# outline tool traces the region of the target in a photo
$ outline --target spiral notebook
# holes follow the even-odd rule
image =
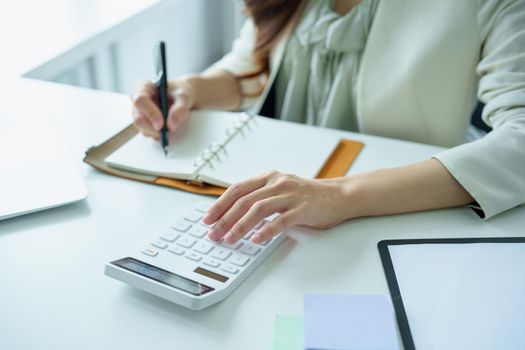
[[[168,156],[164,155],[159,142],[138,134],[110,155],[106,160],[109,166],[133,172],[210,184],[222,187],[227,187],[232,184],[260,174],[273,168],[285,173],[290,173],[313,179],[340,141],[340,137],[317,128],[241,113],[210,111],[196,111],[174,132],[169,135]]]
[[[344,176],[364,146],[363,142],[339,138],[336,133],[325,129],[256,116],[235,113],[211,111],[195,111],[170,139],[171,147],[169,157],[165,157],[158,142],[141,136],[133,125],[129,125],[115,135],[98,145],[89,148],[86,152],[84,162],[105,173],[130,180],[174,188],[193,193],[220,196],[230,184],[272,169],[312,178],[331,178]]]

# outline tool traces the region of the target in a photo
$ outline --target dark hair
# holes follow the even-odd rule
[[[299,8],[303,0],[244,0],[247,14],[252,18],[257,30],[256,39],[253,55],[255,60],[258,65],[258,73],[268,72],[269,66],[269,55],[270,51],[275,44],[278,38]]]

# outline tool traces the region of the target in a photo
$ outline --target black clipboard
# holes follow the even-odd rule
[[[525,243],[525,237],[488,237],[486,238],[449,238],[427,239],[383,240],[378,243],[378,248],[388,286],[395,312],[399,330],[405,350],[416,350],[409,324],[402,297],[397,280],[390,253],[388,247],[393,245],[436,244],[459,244],[482,243]]]

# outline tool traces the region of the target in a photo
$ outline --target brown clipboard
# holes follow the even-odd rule
[[[227,188],[206,184],[198,184],[190,183],[185,180],[181,180],[138,173],[111,167],[105,160],[106,158],[138,133],[137,129],[131,124],[115,135],[98,146],[93,146],[87,150],[84,158],[84,162],[105,173],[127,179],[158,185],[174,188],[193,193],[207,195],[220,196]],[[332,178],[344,176],[364,146],[362,142],[346,139],[342,139],[339,143],[316,176],[319,179]]]

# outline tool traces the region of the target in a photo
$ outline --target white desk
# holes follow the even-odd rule
[[[20,115],[49,119],[63,134],[87,182],[90,194],[86,201],[70,206],[0,222],[0,342],[2,349],[162,349],[270,349],[276,313],[302,314],[302,293],[388,293],[376,246],[378,240],[390,238],[468,237],[487,236],[516,236],[524,234],[525,208],[520,207],[484,223],[467,208],[386,217],[354,220],[327,231],[290,230],[289,236],[270,258],[225,301],[202,311],[190,311],[103,276],[103,266],[108,260],[120,257],[137,248],[153,233],[165,227],[172,216],[200,197],[175,190],[123,180],[99,173],[80,162],[86,148],[103,140],[129,122],[129,97],[120,95],[86,90],[39,82],[19,81],[9,85],[17,88],[3,93],[3,114],[15,117]],[[366,146],[350,172],[356,172],[417,161],[432,155],[438,148],[410,143],[336,131],[326,131],[365,141]],[[22,98],[29,95],[35,103],[27,104]]]
[[[104,263],[134,250],[155,232],[164,228],[172,216],[200,197],[175,190],[123,180],[102,174],[82,163],[83,152],[90,146],[99,143],[130,122],[130,102],[126,96],[15,78],[40,64],[48,68],[83,57],[85,51],[101,43],[92,41],[93,35],[109,34],[116,35],[127,28],[136,14],[146,11],[152,16],[165,10],[163,3],[153,0],[111,0],[115,10],[101,13],[92,11],[99,3],[108,6],[108,1],[21,0],[10,4],[8,11],[0,12],[2,51],[0,55],[0,97],[1,122],[7,118],[46,119],[58,127],[87,183],[90,194],[87,200],[73,205],[0,222],[0,349],[7,349],[229,349],[270,349],[276,313],[302,314],[302,295],[307,292],[346,293],[386,293],[387,289],[376,247],[378,240],[389,238],[503,236],[524,235],[525,208],[518,208],[483,223],[467,208],[388,217],[355,220],[323,232],[294,229],[279,249],[224,302],[199,312],[190,311],[129,287],[103,275]],[[367,145],[350,172],[358,172],[421,160],[436,152],[438,148],[336,131],[325,131],[364,141]],[[61,11],[53,21],[41,14],[50,11]]]

